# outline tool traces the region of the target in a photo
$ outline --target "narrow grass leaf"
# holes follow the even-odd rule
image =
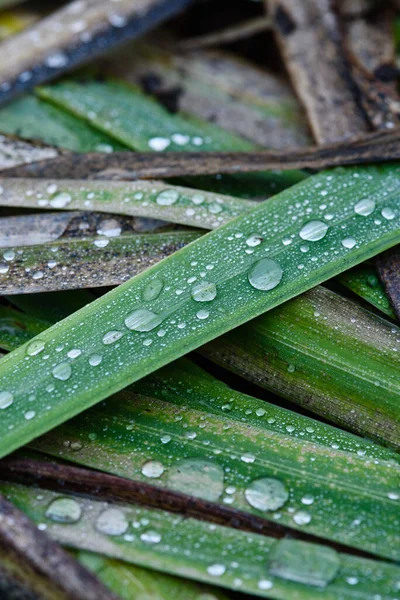
[[[400,559],[396,543],[399,526],[400,468],[396,461],[371,460],[360,439],[358,453],[350,453],[337,448],[337,441],[330,446],[325,443],[307,441],[298,431],[298,437],[291,435],[296,419],[276,412],[276,419],[289,423],[282,434],[264,418],[259,426],[230,419],[229,414],[219,415],[193,409],[139,395],[134,396],[125,392],[95,407],[32,443],[31,448],[96,469],[225,505],[237,510],[278,521],[280,525],[334,541],[394,560]],[[309,418],[307,427],[314,430],[314,422]],[[191,405],[190,395],[186,394],[187,407]],[[375,527],[369,525],[373,513]],[[329,437],[335,440],[335,434],[331,430]],[[271,408],[265,403],[265,414]]]
[[[25,164],[37,161],[53,159],[60,155],[60,152],[55,148],[30,142],[30,143],[4,136],[0,134],[0,170],[14,168],[19,165],[25,165]]]
[[[28,341],[49,327],[49,323],[25,314],[8,307],[0,306],[0,348],[3,350],[12,351]]]
[[[120,235],[116,237],[98,237],[79,240],[67,239],[41,245],[13,247],[3,252],[4,263],[0,263],[0,268],[3,272],[0,276],[0,293],[7,295],[100,287],[118,285],[124,282],[195,240],[199,238],[199,234],[187,232],[173,232],[167,233],[136,235]]]
[[[394,313],[382,284],[379,279],[375,268],[367,265],[360,265],[339,275],[337,279],[340,283],[367,302],[391,318],[396,319]]]
[[[267,598],[283,600],[294,594],[300,600],[320,600],[322,593],[326,599],[354,600],[354,585],[357,585],[357,598],[368,600],[376,594],[383,594],[386,600],[394,600],[398,596],[399,566],[338,553],[333,549],[296,540],[279,540],[175,515],[159,510],[152,510],[125,504],[115,504],[19,485],[2,483],[0,490],[53,538],[67,547],[101,553],[120,560],[146,567],[150,564],[156,570]],[[57,517],[65,505],[63,522]],[[197,545],[195,554],[192,547],[194,538]]]
[[[239,329],[205,346],[200,351],[210,359],[260,386],[267,388],[316,413],[348,429],[400,450],[400,413],[399,409],[400,385],[398,374],[400,363],[399,351],[400,331],[398,327],[361,308],[356,304],[320,287]]]
[[[68,181],[2,178],[0,182],[0,206],[20,207],[42,209],[77,210],[92,210],[103,212],[146,217],[209,229],[215,228],[240,215],[247,213],[254,207],[254,203],[249,201],[184,187],[174,186],[158,181],[119,182],[113,181]]]
[[[260,205],[248,214],[234,220],[192,243],[48,330],[26,347],[19,348],[0,362],[0,388],[7,407],[2,413],[0,455],[4,455],[131,383],[207,342],[397,243],[400,230],[400,215],[397,202],[399,183],[395,166],[363,169],[346,169],[320,174],[303,182]],[[358,215],[358,205],[367,195],[375,210],[368,216]],[[328,213],[321,201],[322,191],[332,205]],[[91,359],[94,355],[102,357],[101,363],[93,367]],[[394,219],[384,218],[388,210],[393,211]],[[26,419],[27,410],[34,418]]]

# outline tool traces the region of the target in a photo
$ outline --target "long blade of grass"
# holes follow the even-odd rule
[[[110,6],[108,0],[88,0],[84,5],[75,5],[71,2],[57,10],[47,18],[42,20],[30,32],[23,32],[3,42],[2,49],[3,56],[8,56],[8,60],[2,63],[0,70],[0,104],[6,103],[16,95],[33,87],[104,53],[109,49],[123,42],[134,38],[155,27],[161,22],[172,16],[190,4],[191,0],[141,0],[132,4],[131,0],[119,0],[118,7]],[[41,41],[40,46],[35,42],[38,37]],[[83,18],[84,28],[81,27]]]
[[[201,352],[212,360],[260,386],[267,388],[344,427],[398,449],[400,444],[399,396],[400,392],[398,375],[400,363],[399,351],[400,329],[394,325],[321,287],[303,296],[202,348]],[[355,355],[361,358],[355,362]]]
[[[331,540],[394,560],[399,558],[396,541],[400,524],[398,507],[400,468],[396,462],[379,460],[378,464],[365,454],[364,444],[360,439],[359,454],[336,449],[335,432],[331,430],[323,443],[290,435],[296,421],[289,412],[273,411],[268,404],[264,404],[265,417],[256,425],[231,419],[227,408],[224,415],[214,413],[211,418],[207,412],[191,408],[191,395],[185,393],[186,407],[140,395],[135,396],[125,392],[71,420],[33,443],[33,449],[140,482],[146,482],[165,489],[178,491],[274,521],[279,521],[279,525]],[[270,418],[289,423],[281,434],[267,422]],[[315,429],[313,420],[304,418],[308,421],[305,429]],[[375,526],[371,528],[368,516],[373,513]],[[329,447],[327,439],[335,440]],[[265,495],[263,501],[257,494]]]
[[[0,362],[0,387],[5,408],[1,425],[0,455],[4,455],[136,380],[209,341],[395,244],[400,233],[400,215],[397,202],[399,183],[396,171],[388,167],[333,171],[315,176],[281,193],[253,210],[194,242],[48,330],[28,346],[19,348]],[[367,194],[375,209],[368,217],[359,213]],[[334,205],[329,208],[320,199],[325,197]]]
[[[71,181],[16,179],[0,178],[0,206],[4,206],[43,209],[94,210],[102,212],[148,217],[208,229],[213,229],[240,215],[247,213],[255,206],[253,202],[189,188],[171,185],[157,181],[118,182]]]
[[[61,498],[68,501],[65,518],[61,524],[56,517],[59,511],[56,501],[60,501],[60,493],[12,484],[1,484],[0,489],[55,539],[68,547],[104,553],[109,556],[146,567],[151,564],[154,569],[258,596],[283,600],[294,593],[299,600],[320,600],[322,594],[332,600],[340,597],[346,600],[353,599],[355,581],[357,586],[357,598],[369,600],[372,594],[384,594],[387,600],[395,600],[398,593],[399,568],[393,564],[374,561],[337,553],[332,549],[295,540],[275,540],[271,538],[173,515],[164,511],[146,509],[125,504],[112,504],[89,498],[79,498],[63,493]],[[192,549],[193,539],[196,539],[196,553]],[[69,517],[72,512],[75,516],[72,523]]]
[[[0,293],[7,295],[100,287],[119,285],[195,240],[199,238],[199,234],[188,232],[173,232],[168,233],[137,235],[124,235],[108,238],[104,236],[79,240],[67,239],[41,245],[13,247],[2,253],[4,262],[0,263]]]
[[[368,265],[361,265],[339,275],[337,278],[340,283],[382,312],[393,319],[396,318],[384,289],[379,279],[375,268]]]

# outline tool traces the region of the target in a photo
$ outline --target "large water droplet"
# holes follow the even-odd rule
[[[284,484],[280,480],[272,478],[261,478],[251,482],[245,491],[245,497],[247,501],[252,507],[264,512],[267,511],[275,511],[284,505],[290,496]]]
[[[162,317],[149,310],[145,309],[139,309],[132,312],[125,320],[125,324],[127,328],[134,331],[143,332],[147,332],[152,330],[162,323]]]
[[[322,221],[318,220],[312,220],[304,225],[301,229],[299,233],[300,237],[304,240],[309,241],[318,241],[324,238],[329,228],[327,224]]]
[[[394,210],[390,207],[384,207],[381,211],[381,215],[387,220],[392,220],[395,218],[395,214]]]
[[[334,549],[316,544],[312,544],[296,540],[282,539],[273,546],[269,554],[268,569],[271,574],[277,577],[287,580],[320,587],[325,587],[338,573],[340,566],[340,558],[338,554]]]
[[[102,512],[97,519],[95,525],[96,530],[104,534],[111,536],[118,536],[124,534],[128,528],[129,524],[127,519],[125,515],[121,510],[113,508],[109,508]]]
[[[114,330],[111,330],[104,335],[102,339],[102,343],[106,345],[109,345],[114,343],[120,339],[124,335],[123,332],[118,331]]]
[[[275,260],[265,258],[254,263],[248,273],[248,279],[251,285],[258,290],[267,291],[276,287],[281,281],[283,274],[282,268],[280,266]]]
[[[52,501],[48,507],[45,514],[47,518],[59,523],[70,524],[78,522],[81,517],[82,512],[81,507],[77,501],[71,498],[61,497]]]
[[[43,341],[39,340],[33,340],[27,347],[26,351],[29,356],[34,356],[38,354],[43,351],[45,347],[45,343]]]
[[[12,405],[14,399],[12,393],[7,391],[4,391],[0,392],[0,409],[5,409]]]
[[[168,478],[168,484],[172,489],[189,494],[211,501],[215,501],[222,495],[223,491],[224,472],[220,465],[198,458],[181,460],[170,468]]]
[[[142,474],[147,477],[152,478],[158,478],[162,475],[164,471],[164,467],[163,464],[157,461],[148,461],[143,465],[142,470]]]
[[[176,202],[179,198],[179,193],[175,190],[171,189],[169,190],[164,190],[163,192],[159,193],[156,200],[157,204],[164,206],[170,206],[176,203]]]
[[[53,370],[53,376],[57,379],[64,381],[68,380],[71,377],[72,371],[70,364],[66,362],[64,362],[56,366]]]
[[[154,279],[147,284],[142,293],[142,297],[144,301],[150,301],[154,300],[158,298],[164,286],[164,282],[160,279]]]
[[[216,285],[212,283],[206,281],[202,281],[202,282],[194,286],[193,287],[191,293],[192,297],[195,301],[202,302],[208,302],[214,300],[217,294]]]
[[[359,215],[363,216],[367,216],[371,214],[375,209],[376,208],[376,204],[374,200],[370,199],[363,199],[357,203],[354,207],[354,212]]]

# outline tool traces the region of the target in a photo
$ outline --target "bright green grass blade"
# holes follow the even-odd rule
[[[119,560],[112,559],[100,554],[83,551],[74,551],[74,555],[86,568],[94,573],[103,583],[123,600],[227,600],[227,596],[217,588],[195,583],[188,580],[171,576],[139,567]]]
[[[376,271],[373,267],[366,265],[359,265],[359,266],[341,274],[337,278],[340,283],[381,311],[388,316],[394,319],[396,318],[392,309],[390,303],[383,286],[378,277]]]
[[[256,148],[253,144],[208,122],[170,113],[150,97],[143,94],[138,88],[111,81],[105,82],[88,81],[83,84],[78,82],[64,81],[64,82],[38,89],[39,96],[85,120],[92,126],[132,149],[142,151],[181,151],[200,150],[204,151],[235,150],[247,151]],[[300,171],[261,173],[253,175],[237,175],[231,176],[186,178],[184,183],[221,193],[245,197],[259,197],[263,199],[303,180],[307,175]]]
[[[143,181],[129,182],[103,181],[39,180],[35,179],[1,178],[0,183],[0,206],[5,206],[42,209],[77,210],[89,210],[110,213],[153,218],[208,229],[213,229],[240,215],[245,214],[254,208],[254,202],[184,187],[174,186],[158,181]]]
[[[260,386],[267,388],[292,401],[349,429],[400,450],[400,383],[399,379],[400,359],[400,328],[361,308],[356,304],[320,287],[286,304],[278,309],[215,341],[201,349],[202,353],[212,360]]]
[[[289,430],[278,434],[265,420],[259,427],[218,415],[192,409],[190,394],[185,395],[189,408],[142,396],[125,393],[113,397],[33,442],[31,448],[64,459],[138,481],[144,481],[168,489],[176,490],[249,513],[275,520],[283,525],[364,550],[389,559],[400,560],[400,550],[396,542],[400,525],[400,466],[397,462],[380,460],[364,456],[363,443],[360,441],[360,456],[336,448],[337,442],[331,446],[290,435],[296,419],[288,418]],[[329,438],[335,439],[335,433],[329,432]],[[309,420],[308,427],[313,428],[314,422]]]
[[[41,245],[9,248],[3,255],[7,257],[7,262],[2,263],[0,291],[6,295],[101,287],[119,285],[193,241],[199,238],[199,234],[188,232],[172,232],[168,233],[137,235],[121,235],[117,237],[101,237],[81,239],[65,239]]]
[[[316,175],[260,205],[251,212],[206,235],[49,329],[27,347],[20,347],[0,362],[0,388],[4,406],[0,430],[0,455],[6,454],[138,379],[245,322],[396,244],[400,234],[400,212],[398,208],[398,192],[400,185],[395,166],[341,169]],[[359,206],[366,196],[375,209],[367,216],[360,214]],[[320,192],[332,205],[327,214]]]
[[[11,351],[25,343],[49,327],[49,323],[40,320],[20,312],[8,307],[0,306],[0,348],[3,350]]]
[[[65,148],[77,152],[109,152],[126,149],[126,147],[118,143],[108,135],[100,132],[83,121],[33,96],[26,96],[0,109],[0,132],[4,134],[12,134],[27,139],[38,139],[48,144]]]
[[[61,497],[69,500],[63,520],[59,522],[60,505],[53,503],[61,498],[60,494],[41,489],[1,483],[0,490],[5,495],[52,537],[62,544],[72,548],[97,552],[131,563],[146,567],[150,564],[156,570],[268,598],[306,600],[354,600],[356,592],[358,600],[369,600],[379,594],[383,600],[395,600],[399,595],[400,567],[389,563],[372,561],[346,554],[339,554],[332,549],[295,540],[280,540],[224,527],[161,511],[121,504],[115,505],[87,498],[79,498],[66,494]],[[194,540],[197,547],[193,551]]]

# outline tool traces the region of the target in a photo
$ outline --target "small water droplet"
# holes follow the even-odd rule
[[[0,274],[6,274],[9,270],[9,265],[8,265],[5,263],[0,263]]]
[[[33,340],[27,347],[26,351],[29,356],[34,356],[38,354],[43,351],[45,347],[45,343],[43,341],[39,340]]]
[[[102,361],[102,356],[97,354],[93,354],[89,359],[89,364],[92,366],[98,366]]]
[[[200,302],[209,302],[215,299],[217,294],[216,285],[211,282],[203,281],[193,287],[191,293],[193,300]]]
[[[305,494],[301,499],[302,504],[306,505],[310,505],[313,504],[314,500],[314,497],[308,494]]]
[[[293,515],[293,520],[296,524],[301,525],[305,525],[310,523],[312,519],[311,515],[309,513],[300,510]]]
[[[268,590],[272,588],[273,587],[273,583],[271,581],[267,580],[260,580],[258,583],[258,588],[261,590]]]
[[[145,542],[149,543],[156,544],[160,542],[162,538],[161,534],[155,531],[150,530],[145,532],[144,532],[140,535],[140,539]]]
[[[185,459],[178,462],[169,469],[168,478],[168,484],[172,489],[196,496],[211,501],[216,501],[223,493],[224,472],[220,465],[201,459],[196,458],[192,459]]]
[[[109,345],[114,343],[123,337],[123,332],[118,331],[114,330],[111,330],[104,335],[102,339],[102,343],[105,345]]]
[[[68,380],[70,378],[72,373],[72,369],[69,363],[65,362],[58,364],[52,371],[54,377],[59,380],[64,381]]]
[[[400,498],[400,493],[398,492],[392,491],[387,494],[387,495],[390,500],[399,500]]]
[[[142,293],[142,297],[144,301],[150,301],[154,300],[158,298],[164,286],[164,282],[160,279],[154,279],[147,284]]]
[[[202,310],[201,310],[196,313],[196,317],[200,320],[204,320],[208,318],[210,313],[209,312],[209,311],[204,309]]]
[[[45,512],[45,516],[53,521],[58,523],[69,524],[75,523],[80,520],[82,512],[81,507],[77,501],[71,498],[61,497],[52,501]]]
[[[68,357],[72,359],[74,359],[78,357],[82,354],[82,351],[80,349],[74,348],[76,349],[71,349],[67,354]]]
[[[258,234],[252,234],[248,239],[247,237],[246,244],[250,247],[255,247],[261,244],[263,240],[262,236],[261,236]]]
[[[395,213],[393,209],[389,207],[384,207],[381,211],[381,215],[387,220],[393,220],[395,217]]]
[[[159,193],[156,200],[157,204],[161,205],[162,206],[170,206],[176,203],[179,198],[179,193],[175,190],[171,189],[169,190],[165,190]]]
[[[1,392],[0,393],[0,409],[3,410],[7,408],[12,405],[14,398],[12,393],[7,391],[3,391]]]
[[[166,149],[171,143],[171,141],[167,138],[158,137],[154,137],[149,140],[148,144],[151,149],[155,151],[160,152]]]
[[[101,533],[111,536],[119,536],[123,534],[127,531],[129,524],[127,519],[125,515],[121,510],[113,508],[109,508],[102,512],[97,519],[95,525],[96,530]]]
[[[27,420],[31,420],[36,416],[36,412],[33,410],[29,410],[24,413],[24,418]]]
[[[72,200],[71,194],[63,192],[60,192],[50,200],[50,205],[54,208],[65,208]]]
[[[322,221],[318,220],[312,220],[305,224],[301,229],[299,233],[300,237],[304,240],[313,242],[318,241],[324,238],[329,228],[327,224]]]
[[[163,320],[162,317],[149,310],[145,309],[139,309],[132,312],[125,320],[125,324],[127,328],[134,331],[143,332],[147,332],[152,330],[161,324]]]
[[[364,216],[368,216],[375,210],[376,206],[376,204],[374,200],[370,199],[363,199],[357,203],[354,207],[354,212],[359,215]]]
[[[273,289],[281,282],[283,274],[282,268],[280,266],[275,260],[265,258],[254,263],[248,273],[248,279],[250,283],[255,289],[265,291]]]
[[[352,249],[356,244],[357,243],[354,237],[349,236],[349,237],[344,238],[341,242],[342,246],[347,249]]]
[[[164,472],[164,468],[163,464],[157,461],[148,461],[143,465],[142,470],[142,474],[147,477],[152,478],[159,478]]]
[[[169,435],[163,435],[160,439],[163,444],[166,444],[170,442],[171,440],[171,436]]]
[[[267,511],[274,511],[282,507],[288,500],[289,494],[284,484],[280,480],[273,478],[261,478],[253,481],[245,490],[245,497],[250,506],[264,512]]]
[[[15,257],[15,252],[12,250],[8,250],[4,252],[3,255],[4,260],[8,261],[8,262],[13,260]]]
[[[226,568],[224,565],[216,563],[217,564],[210,565],[207,569],[208,574],[212,576],[220,576],[224,574],[226,570]]]

